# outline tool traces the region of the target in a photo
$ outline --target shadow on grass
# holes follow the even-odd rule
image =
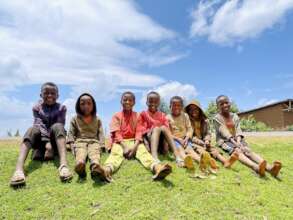
[[[166,179],[164,179],[160,181],[161,185],[166,188],[172,188],[176,185],[172,184],[174,183]]]
[[[97,187],[102,187],[108,184],[111,184],[107,182],[102,180],[98,177],[93,177],[91,178],[93,182],[92,186],[96,188]]]
[[[36,160],[31,160],[28,165],[25,169],[25,173],[28,175],[32,173],[36,170],[42,167],[43,163],[42,161]]]

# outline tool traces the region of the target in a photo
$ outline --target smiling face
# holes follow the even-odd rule
[[[199,108],[195,105],[190,105],[188,108],[188,114],[191,118],[198,119],[200,118],[201,112]]]
[[[47,85],[42,88],[41,95],[40,95],[43,100],[44,104],[50,106],[55,104],[58,97],[58,92],[55,86]]]
[[[183,108],[182,101],[178,99],[173,99],[171,102],[170,108],[171,108],[172,115],[175,116],[179,116],[181,113]]]
[[[127,93],[123,95],[121,99],[121,103],[123,108],[123,110],[128,111],[132,110],[132,109],[135,104],[135,100],[132,94],[129,94]]]
[[[88,116],[92,115],[94,107],[93,101],[91,97],[87,95],[85,95],[80,98],[80,102],[79,103],[81,112],[83,115],[84,116]]]
[[[231,105],[230,101],[228,97],[223,96],[221,97],[220,97],[217,103],[217,107],[220,112],[220,113],[224,114],[228,114],[230,111]]]
[[[147,99],[147,103],[146,103],[148,107],[148,110],[151,112],[156,112],[158,110],[160,103],[160,97],[156,94],[151,94],[149,95],[148,95]]]

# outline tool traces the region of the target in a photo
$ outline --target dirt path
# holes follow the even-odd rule
[[[293,139],[293,131],[271,131],[269,132],[244,132],[244,135],[250,137],[291,137],[291,135]]]

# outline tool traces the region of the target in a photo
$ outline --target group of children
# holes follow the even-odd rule
[[[130,159],[135,158],[141,162],[144,167],[153,173],[153,180],[162,180],[173,171],[170,164],[161,162],[158,155],[172,152],[179,167],[184,167],[190,170],[194,170],[194,161],[198,162],[200,170],[204,173],[216,173],[218,168],[215,159],[220,161],[225,168],[230,168],[237,160],[251,168],[261,176],[264,176],[266,171],[270,172],[272,176],[277,177],[282,166],[281,162],[277,161],[270,165],[262,157],[251,151],[244,139],[240,126],[240,121],[237,115],[230,112],[230,102],[227,96],[219,96],[216,101],[218,109],[218,113],[214,118],[217,145],[229,154],[229,158],[224,157],[215,146],[211,145],[211,135],[209,121],[204,112],[197,101],[192,101],[185,106],[182,97],[175,96],[170,99],[170,114],[166,115],[159,110],[160,102],[160,95],[153,91],[147,94],[147,110],[140,113],[134,112],[135,96],[131,91],[122,93],[121,100],[122,110],[113,116],[110,125],[110,154],[103,165],[101,164],[100,157],[102,150],[105,146],[105,139],[101,120],[97,115],[97,108],[94,98],[88,93],[82,94],[77,100],[75,108],[76,114],[71,120],[67,136],[64,128],[66,112],[66,107],[58,103],[58,88],[54,83],[48,82],[41,86],[41,101],[33,107],[34,122],[32,127],[28,129],[24,136],[20,149],[15,171],[10,182],[11,187],[25,184],[24,164],[30,150],[33,149],[32,160],[52,160],[57,153],[60,159],[59,174],[61,181],[70,181],[73,176],[69,168],[66,158],[66,143],[70,145],[76,161],[74,169],[81,179],[86,177],[86,161],[89,160],[91,176],[109,182],[113,180],[112,176],[119,168],[124,159]]]

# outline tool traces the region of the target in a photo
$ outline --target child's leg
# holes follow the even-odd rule
[[[190,147],[187,147],[185,150],[186,153],[192,157],[192,159],[199,163],[200,161],[200,154],[195,151]]]
[[[225,168],[230,168],[239,158],[239,157],[238,153],[234,152],[229,158],[230,159],[226,159],[216,148],[212,146],[210,152],[213,158],[217,159],[218,160],[223,164]]]
[[[161,133],[161,129],[158,127],[154,127],[156,128],[153,128],[151,135],[151,153],[154,159],[159,160],[158,157],[158,150],[160,137]]]
[[[161,128],[162,134],[163,132],[164,137],[168,144],[171,148],[176,158],[178,158],[179,157],[180,159],[180,153],[177,149],[175,145],[175,143],[173,139],[172,135],[169,129],[163,126]]]
[[[90,161],[90,163],[91,165],[96,164],[100,164],[101,147],[100,146],[98,143],[91,143],[89,144],[88,145],[88,157]]]
[[[158,164],[160,162],[156,160],[152,157],[152,156],[147,150],[144,145],[145,144],[139,144],[139,145],[136,152],[135,158],[141,162],[141,163],[145,168],[150,170],[153,171],[154,165]]]
[[[257,164],[249,158],[243,153],[242,152],[238,152],[239,156],[239,161],[243,164],[249,167],[255,171],[256,172],[260,174],[260,176],[264,176],[265,174],[266,165],[266,161],[263,161],[259,164]]]
[[[75,145],[74,149],[75,155],[76,164],[75,167],[75,172],[80,176],[78,177],[82,178],[86,177],[86,169],[85,171],[86,166],[87,150],[87,143],[81,142],[76,142]]]
[[[60,162],[59,172],[60,178],[62,181],[66,181],[72,179],[72,175],[68,167],[68,166],[66,158],[66,141],[65,137],[66,137],[64,126],[63,124],[59,123],[55,123],[51,128],[51,129],[54,141],[55,140],[59,156]]]
[[[123,153],[123,149],[121,145],[119,144],[113,144],[111,151],[111,152],[105,163],[105,166],[110,168],[112,174],[118,170],[124,159]]]
[[[24,167],[25,162],[30,150],[32,147],[36,147],[40,142],[41,134],[39,129],[35,127],[30,127],[26,132],[24,136],[22,144],[20,146],[20,150],[16,165],[16,168],[10,182],[11,186],[15,186],[26,183],[25,182]]]
[[[243,141],[242,143],[245,147],[245,149],[243,151],[245,155],[258,164],[263,163],[261,162],[265,161],[261,156],[252,151],[249,147],[246,142]],[[266,168],[267,171],[269,171],[273,168],[272,167],[271,165],[267,163]]]

